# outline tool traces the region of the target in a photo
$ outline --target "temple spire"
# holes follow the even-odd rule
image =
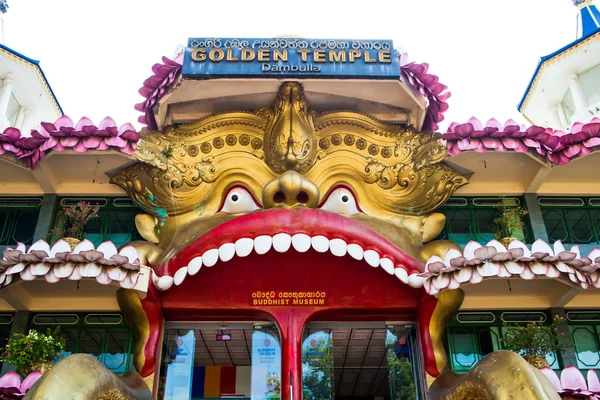
[[[582,37],[586,37],[595,32],[600,30],[600,12],[594,4],[594,0],[572,0],[574,5],[579,8],[579,13],[577,17],[577,39],[581,39]]]

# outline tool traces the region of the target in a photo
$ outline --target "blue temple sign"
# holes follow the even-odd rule
[[[208,38],[190,38],[184,56],[183,73],[185,77],[197,79],[227,77],[257,77],[330,78],[399,79],[400,71],[398,57],[391,40],[348,40],[287,38],[271,39],[230,39]]]

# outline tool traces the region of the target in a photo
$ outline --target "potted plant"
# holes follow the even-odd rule
[[[557,326],[565,321],[556,314],[550,325],[543,326],[543,320],[532,322],[525,324],[508,324],[504,321],[505,332],[504,339],[500,339],[503,349],[515,352],[523,356],[528,363],[538,368],[549,367],[549,362],[545,359],[548,354],[560,352],[573,345],[569,342],[561,338],[565,335],[557,333]]]
[[[84,229],[85,225],[92,219],[98,218],[99,206],[90,204],[89,202],[81,201],[75,205],[69,206],[64,208],[64,214],[66,217],[66,223],[59,227],[55,228],[52,232],[53,237],[63,238],[70,245],[72,249],[83,239],[85,234]]]
[[[53,331],[49,330],[44,334],[32,329],[27,335],[21,334],[14,334],[12,339],[8,339],[6,345],[0,352],[0,361],[9,363],[14,366],[17,373],[24,377],[34,371],[45,373],[52,367],[53,361],[61,357],[61,352],[65,346],[65,339],[59,335],[59,326]]]
[[[497,227],[497,230],[495,234],[495,238],[507,247],[513,239],[517,239],[522,241],[525,239],[523,232],[524,223],[521,218],[529,213],[521,206],[511,206],[503,203],[499,208],[500,215],[493,220]]]

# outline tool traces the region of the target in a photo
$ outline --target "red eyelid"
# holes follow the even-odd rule
[[[257,207],[262,208],[262,206],[258,201],[250,190],[249,191],[247,187],[238,184],[238,185],[231,186],[227,191],[225,196],[224,196],[220,206],[217,212],[221,212],[228,197],[231,192],[235,189],[241,189],[248,193],[252,200],[253,200]]]
[[[321,208],[328,200],[332,193],[336,191],[338,189],[345,189],[351,194],[354,199],[355,203],[357,207],[358,211],[362,212],[362,209],[361,209],[356,196],[353,190],[349,186],[345,185],[337,185],[332,188],[329,191],[325,197],[321,202],[318,207]]]

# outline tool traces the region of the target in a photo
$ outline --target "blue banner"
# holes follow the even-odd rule
[[[391,40],[348,40],[288,38],[272,39],[230,39],[208,38],[190,38],[184,56],[183,75],[189,78],[247,77],[263,77],[328,78],[399,79],[400,71],[398,56]]]

